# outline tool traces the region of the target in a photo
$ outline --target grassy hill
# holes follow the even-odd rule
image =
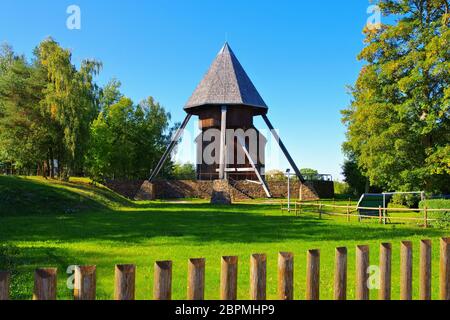
[[[173,299],[186,299],[187,262],[189,258],[207,258],[205,298],[210,299],[219,299],[220,256],[239,255],[239,280],[238,299],[248,299],[249,285],[249,258],[252,253],[267,253],[267,298],[277,299],[277,254],[283,250],[295,253],[295,299],[304,299],[306,279],[306,250],[311,249],[321,249],[321,297],[329,300],[333,295],[333,278],[335,247],[347,246],[349,250],[349,261],[348,290],[350,299],[354,298],[355,264],[355,246],[361,244],[370,245],[370,264],[377,264],[380,242],[393,242],[392,267],[393,299],[399,298],[400,259],[400,240],[414,240],[414,272],[418,271],[419,240],[426,238],[433,239],[433,297],[438,298],[439,237],[449,235],[447,230],[432,228],[427,230],[409,225],[383,225],[367,222],[347,221],[343,218],[325,216],[320,220],[316,214],[303,213],[299,218],[280,210],[279,204],[236,204],[228,207],[212,206],[205,202],[193,201],[185,203],[151,202],[135,202],[127,200],[104,187],[91,185],[88,180],[76,179],[66,183],[35,178],[22,178],[0,177],[0,270],[12,270],[12,299],[31,299],[34,269],[40,267],[58,267],[58,299],[71,299],[73,293],[66,285],[68,277],[67,268],[72,265],[97,265],[97,299],[111,299],[113,295],[114,265],[132,263],[137,265],[136,286],[136,298],[141,299],[150,299],[152,295],[153,275],[153,263],[159,260],[173,260]],[[418,276],[414,275],[414,297],[418,296]],[[378,290],[371,290],[371,297],[376,298]]]
[[[36,177],[18,177],[0,176],[0,214],[31,214],[35,215],[44,214],[68,214],[92,210],[109,209],[117,208],[124,205],[131,205],[131,202],[103,186],[99,185],[93,185],[89,179],[77,178],[72,178],[70,182],[64,182]]]

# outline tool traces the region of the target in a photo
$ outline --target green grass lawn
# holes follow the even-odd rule
[[[137,264],[137,275],[136,294],[138,299],[151,299],[153,282],[153,263],[157,260],[173,260],[173,299],[185,299],[186,293],[188,258],[206,257],[206,299],[219,299],[220,257],[226,255],[239,255],[239,299],[249,299],[249,262],[251,253],[266,253],[268,257],[267,266],[267,296],[271,299],[277,299],[277,254],[281,251],[290,251],[295,253],[295,299],[304,299],[306,271],[306,250],[311,249],[321,249],[321,299],[332,299],[334,251],[337,246],[347,246],[349,250],[349,299],[354,298],[354,282],[355,246],[359,244],[369,244],[371,264],[378,264],[378,247],[381,242],[393,242],[393,299],[399,299],[399,243],[403,240],[414,240],[414,297],[418,298],[418,254],[419,240],[426,238],[433,239],[433,298],[438,299],[439,237],[450,235],[450,231],[435,228],[423,229],[413,225],[380,225],[374,222],[347,222],[345,218],[325,216],[320,220],[317,214],[306,213],[299,217],[281,211],[278,203],[265,204],[247,203],[224,207],[213,206],[201,201],[192,201],[188,203],[146,202],[133,202],[121,197],[102,187],[94,187],[80,179],[71,183],[48,182],[37,178],[20,178],[0,177],[0,269],[7,269],[13,272],[12,299],[31,299],[33,283],[33,272],[36,267],[58,267],[58,299],[70,299],[72,293],[66,286],[68,265],[97,265],[97,299],[109,299],[113,297],[114,264],[133,263]],[[372,298],[377,298],[377,290],[372,290]]]

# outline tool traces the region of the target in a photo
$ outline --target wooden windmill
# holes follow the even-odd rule
[[[290,164],[301,182],[305,182],[298,168],[266,115],[269,109],[231,49],[226,42],[203,79],[198,86],[184,108],[187,115],[181,126],[174,136],[166,151],[151,175],[149,182],[151,183],[157,176],[176,145],[179,141],[184,130],[193,116],[198,116],[202,133],[199,137],[207,134],[209,129],[219,133],[218,141],[213,141],[219,145],[218,152],[212,155],[216,160],[212,163],[199,158],[197,162],[197,180],[252,180],[261,184],[269,198],[271,195],[264,175],[264,153],[266,140],[254,126],[253,121],[254,117],[261,116],[271,131]],[[256,132],[257,138],[253,148],[249,148],[249,142],[246,137],[239,134],[227,138],[227,132],[231,130],[237,131],[245,132],[250,129]],[[202,158],[208,148],[207,144],[201,143],[203,139],[197,138],[197,156]],[[246,156],[244,161],[238,164],[235,160],[240,152]]]

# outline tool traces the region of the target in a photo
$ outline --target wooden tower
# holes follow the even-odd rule
[[[152,182],[159,173],[166,160],[176,145],[192,116],[198,116],[201,133],[197,139],[197,180],[250,180],[260,183],[268,197],[272,197],[264,178],[264,172],[266,139],[255,127],[253,123],[254,117],[262,116],[301,182],[304,183],[304,179],[280,138],[267,117],[268,107],[260,95],[228,44],[226,42],[208,71],[196,89],[184,108],[187,115],[168,148],[150,177],[149,182]],[[210,148],[213,143],[217,148]]]

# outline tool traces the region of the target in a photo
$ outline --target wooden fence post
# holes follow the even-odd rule
[[[232,301],[237,300],[237,287],[238,265],[238,257],[234,256],[228,257],[222,257],[221,264],[221,273],[220,292],[221,300],[225,300]]]
[[[265,254],[252,254],[250,261],[250,296],[251,300],[266,300],[266,264],[267,258]]]
[[[432,267],[431,263],[432,255],[432,244],[431,240],[421,240],[420,245],[420,276],[419,274],[420,282],[420,300],[431,300],[431,279],[432,273],[431,275]]]
[[[37,269],[35,272],[34,289],[33,296],[33,300],[56,300],[57,284],[57,268],[44,268],[42,269]]]
[[[155,300],[171,300],[172,296],[172,261],[156,261],[154,267],[154,276],[153,299]]]
[[[9,297],[10,283],[10,273],[8,272],[0,271],[0,301],[2,301],[9,300],[10,296]]]
[[[187,300],[204,300],[205,278],[205,267],[206,261],[203,257],[199,259],[190,259],[188,265],[188,277]]]
[[[412,262],[412,242],[408,241],[402,241],[401,244],[401,265],[400,270],[401,268],[400,275],[400,300],[412,300],[412,273],[413,269]]]
[[[350,222],[350,206],[347,206],[347,222]]]
[[[369,289],[367,283],[368,279],[369,257],[369,246],[365,245],[360,245],[356,247],[356,300],[369,300]]]
[[[294,300],[294,257],[293,253],[286,253],[280,252],[278,259],[278,292],[280,300]]]
[[[92,301],[96,299],[96,266],[76,266],[75,271],[75,276],[74,299],[76,300],[83,300]]]
[[[322,219],[322,205],[320,202],[319,207],[319,219]]]
[[[379,296],[379,300],[391,300],[391,267],[392,245],[389,243],[382,243],[380,246],[380,262],[379,260],[380,268],[380,283]]]
[[[383,207],[379,206],[379,223],[382,224],[383,224],[383,213],[382,208]]]
[[[440,244],[440,296],[441,300],[450,300],[450,238],[442,238]]]
[[[335,264],[334,285],[334,300],[347,300],[347,247],[341,247],[336,249],[335,256]]]
[[[135,283],[136,265],[116,265],[115,270],[115,295],[114,293],[115,300],[135,300]]]
[[[426,206],[424,208],[424,228],[428,228],[428,210]]]
[[[320,300],[320,250],[309,250],[307,254],[307,273],[306,282],[307,280],[306,287],[306,300]]]

